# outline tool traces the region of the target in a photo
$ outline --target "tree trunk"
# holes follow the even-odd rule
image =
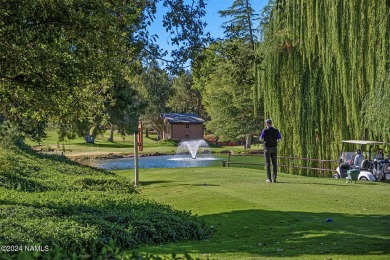
[[[114,130],[113,124],[111,124],[110,131],[110,135],[108,139],[109,142],[114,142],[113,138]]]
[[[94,144],[95,137],[94,137],[90,135],[86,135],[85,134],[84,139],[87,143]]]
[[[252,135],[246,135],[245,146],[246,149],[250,149],[251,147],[251,143]]]
[[[158,130],[160,129],[155,129],[157,133],[157,141],[161,140],[162,138],[162,131]]]
[[[88,143],[94,144],[95,136],[93,136],[90,134],[90,130],[89,128],[85,131],[84,140]]]

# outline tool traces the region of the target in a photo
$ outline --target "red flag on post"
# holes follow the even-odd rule
[[[138,151],[142,151],[143,149],[143,130],[142,121],[139,121],[138,126]]]

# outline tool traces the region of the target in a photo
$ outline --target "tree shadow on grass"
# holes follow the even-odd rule
[[[87,143],[77,143],[77,145],[88,147],[105,148],[133,148],[134,146],[133,144],[119,143],[93,143],[95,144]]]
[[[48,187],[47,187],[38,181],[29,178],[25,176],[19,176],[19,175],[15,173],[11,174],[2,172],[4,173],[0,173],[0,187],[3,187],[19,191],[32,192],[40,192],[48,190]]]
[[[328,183],[312,182],[301,182],[298,184],[305,185],[313,185],[330,186],[335,186],[344,187],[348,187],[348,185],[346,185],[343,183]],[[287,181],[278,181],[277,185],[278,184],[290,184],[297,185],[297,183],[295,182],[291,182],[291,183]],[[355,183],[350,183],[351,185],[355,185]]]
[[[143,186],[147,186],[157,184],[162,184],[171,183],[171,181],[140,181],[140,185]]]
[[[254,257],[300,257],[309,255],[318,256],[323,259],[336,255],[365,255],[376,256],[390,254],[390,234],[389,230],[390,216],[372,215],[352,215],[329,213],[286,212],[258,210],[243,210],[220,214],[203,216],[204,220],[215,227],[215,233],[209,241],[187,242],[171,245],[166,245],[159,247],[150,247],[146,249],[148,253],[160,254],[179,253],[188,253],[213,256],[224,253],[233,254],[247,253]]]
[[[204,183],[200,183],[198,184],[182,184],[185,186],[195,186],[204,187],[211,186],[213,187],[220,186],[222,185],[216,184]]]
[[[207,183],[191,184],[186,183],[182,184],[180,184],[176,181],[140,181],[141,186],[146,186],[158,184],[163,184],[172,183],[174,182],[179,184],[176,185],[189,186],[197,186],[201,187],[214,186],[219,186],[221,185]]]

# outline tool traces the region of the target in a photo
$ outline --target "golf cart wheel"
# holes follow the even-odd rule
[[[386,173],[385,175],[385,179],[386,181],[390,181],[390,173]]]
[[[367,181],[369,180],[365,177],[363,176],[358,179],[361,181]]]
[[[334,173],[333,178],[338,179],[340,178],[339,174],[335,174]]]

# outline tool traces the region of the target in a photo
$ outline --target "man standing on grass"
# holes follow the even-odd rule
[[[270,119],[265,120],[266,127],[262,132],[260,136],[260,139],[264,140],[264,152],[266,164],[266,170],[267,178],[266,182],[268,183],[272,182],[276,182],[277,174],[277,144],[280,139],[281,139],[281,135],[277,128],[272,127],[272,120]],[[271,180],[271,171],[270,166],[272,160],[273,170],[273,175]]]

